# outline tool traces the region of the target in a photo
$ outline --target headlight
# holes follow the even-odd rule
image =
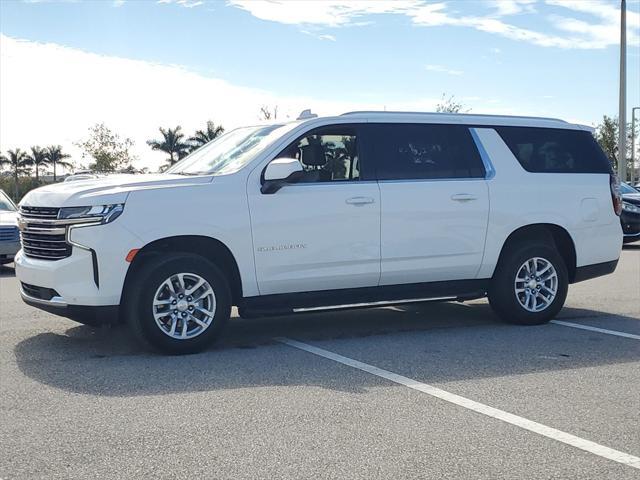
[[[105,224],[113,221],[120,216],[124,209],[124,204],[114,204],[110,205],[91,206],[81,207],[64,207],[59,210],[58,217],[59,220],[74,220],[74,223],[94,223],[92,222]]]
[[[624,202],[623,200],[623,210],[628,212],[635,213],[640,213],[640,207],[635,205],[628,202]]]

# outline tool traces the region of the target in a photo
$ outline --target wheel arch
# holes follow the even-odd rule
[[[504,242],[498,258],[497,266],[504,257],[505,253],[515,244],[523,242],[541,241],[554,244],[565,263],[569,277],[569,283],[573,283],[576,275],[576,250],[574,241],[568,231],[560,225],[548,223],[538,223],[522,226],[511,232]]]
[[[199,255],[209,260],[222,270],[228,279],[234,306],[239,303],[243,295],[240,271],[236,260],[230,249],[220,240],[210,237],[198,235],[181,235],[158,239],[148,243],[137,252],[127,271],[121,295],[122,303],[126,304],[127,299],[128,285],[135,277],[137,273],[147,260],[167,252],[176,253],[190,253]]]

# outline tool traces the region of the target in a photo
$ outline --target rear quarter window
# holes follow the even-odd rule
[[[611,169],[610,162],[594,138],[592,134],[587,131],[579,130],[521,127],[494,127],[523,168],[529,172],[542,173],[610,173]]]

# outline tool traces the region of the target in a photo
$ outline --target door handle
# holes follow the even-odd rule
[[[463,202],[461,203],[477,200],[477,196],[471,194],[461,193],[459,194],[455,194],[451,196],[452,201]]]
[[[366,197],[358,196],[359,197],[354,197],[348,198],[345,202],[348,204],[357,206],[361,206],[366,204],[370,204],[374,203],[374,199],[370,197]]]

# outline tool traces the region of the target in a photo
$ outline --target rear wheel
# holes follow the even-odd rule
[[[150,259],[136,277],[131,288],[140,288],[140,293],[136,295],[129,292],[128,296],[133,303],[130,309],[129,322],[136,335],[156,349],[166,354],[183,354],[201,351],[215,341],[230,316],[231,298],[228,282],[222,272],[213,264],[203,257],[186,254],[173,254],[163,258]]]
[[[532,325],[545,323],[555,317],[564,305],[568,289],[568,275],[565,263],[553,244],[542,243],[532,245],[520,244],[509,249],[501,259],[491,282],[489,293],[489,301],[492,308],[504,321],[517,324]]]

